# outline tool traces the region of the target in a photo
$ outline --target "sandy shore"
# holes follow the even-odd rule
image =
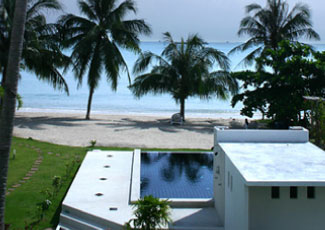
[[[34,139],[58,144],[74,146],[89,146],[91,140],[96,140],[98,146],[122,147],[141,148],[176,148],[199,149],[210,149],[213,145],[213,126],[230,126],[235,128],[239,128],[243,127],[243,120],[199,118],[188,118],[185,124],[181,126],[171,125],[169,117],[136,116],[130,115],[103,115],[93,114],[90,121],[84,120],[84,114],[41,113],[29,112],[17,112],[15,121],[14,134],[15,136],[27,138],[30,137]]]

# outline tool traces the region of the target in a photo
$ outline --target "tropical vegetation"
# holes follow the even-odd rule
[[[90,113],[93,94],[98,85],[103,69],[106,73],[106,77],[113,90],[116,90],[119,76],[121,70],[125,70],[130,79],[127,65],[121,53],[120,48],[126,49],[135,52],[140,52],[138,35],[143,34],[150,34],[151,30],[144,20],[135,19],[133,20],[125,19],[130,12],[136,13],[135,3],[131,0],[127,0],[120,3],[116,0],[85,0],[87,1],[78,0],[79,11],[87,17],[83,17],[70,14],[63,16],[60,21],[64,47],[68,48],[72,47],[73,51],[70,57],[72,61],[72,68],[80,85],[87,70],[88,70],[87,80],[89,88],[89,95],[87,109],[86,119],[90,119]]]
[[[275,50],[279,48],[279,43],[283,40],[296,41],[301,38],[320,40],[320,36],[312,29],[311,15],[309,7],[307,5],[300,3],[295,4],[293,8],[289,11],[289,4],[283,0],[267,0],[265,8],[255,3],[246,6],[246,12],[248,15],[241,20],[240,27],[238,34],[240,36],[244,35],[250,38],[244,43],[237,46],[230,51],[231,54],[237,51],[244,51],[252,49],[243,61],[247,64],[252,64],[256,57],[260,55],[264,49],[268,49],[269,48]]]
[[[309,110],[308,124],[306,126],[308,129],[310,133],[310,137],[312,142],[313,142],[318,146],[325,150],[325,98],[317,97],[304,97],[306,105],[306,106]]]
[[[185,102],[187,98],[197,96],[203,99],[209,99],[214,96],[216,96],[221,99],[227,99],[229,95],[237,93],[238,87],[237,81],[229,73],[229,61],[224,53],[216,49],[207,46],[203,39],[196,35],[191,35],[185,40],[182,38],[180,42],[175,42],[169,32],[164,33],[164,39],[167,44],[160,56],[148,51],[144,52],[137,60],[133,69],[134,74],[139,74],[145,72],[153,63],[153,66],[150,72],[137,76],[130,88],[133,93],[137,98],[151,92],[155,94],[170,93],[175,101],[180,104],[180,114],[185,122]],[[211,70],[218,65],[222,69],[215,71]]]
[[[20,61],[22,53],[23,45],[26,16],[27,0],[17,1],[15,6],[13,22],[12,21],[11,39],[9,48],[8,61],[6,72],[7,79],[4,86],[3,106],[0,112],[0,160],[0,230],[4,230],[5,204],[5,200],[7,177],[8,173],[9,157],[12,139],[13,128],[13,124],[15,112],[17,89],[20,65]]]
[[[156,198],[151,195],[145,196],[134,203],[133,205],[136,209],[134,212],[135,218],[130,220],[126,225],[126,229],[143,230],[151,230],[160,229],[165,226],[167,226],[171,222],[170,213],[169,200],[163,200]]]
[[[64,55],[61,51],[60,40],[57,34],[57,28],[56,24],[47,23],[45,14],[46,10],[55,11],[61,10],[61,6],[57,0],[28,0],[27,8],[26,21],[24,36],[24,42],[21,61],[20,65],[22,69],[30,71],[34,73],[38,79],[49,82],[54,88],[63,89],[68,94],[68,87],[62,75],[59,70],[59,68],[64,66],[69,62],[69,58]],[[11,39],[11,33],[13,25],[13,20],[15,5],[16,1],[8,0],[3,0],[0,6],[0,71],[2,75],[1,85],[4,86],[7,78],[6,75],[6,68],[8,60],[9,46]]]
[[[256,65],[256,71],[244,71],[233,73],[234,77],[242,81],[244,90],[243,92],[233,97],[232,104],[233,106],[241,100],[244,106],[240,113],[251,118],[257,110],[267,117],[272,119],[276,122],[281,122],[284,127],[297,124],[306,125],[309,116],[310,108],[306,107],[304,96],[312,96],[325,97],[325,52],[321,52],[313,51],[309,46],[287,41],[281,41],[277,50],[270,49],[266,49],[262,52],[261,56],[255,59]],[[277,73],[269,69],[278,69]]]

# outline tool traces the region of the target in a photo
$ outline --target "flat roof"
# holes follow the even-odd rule
[[[230,160],[240,173],[248,186],[325,186],[325,152],[321,149],[309,142],[303,143],[240,143],[219,143],[220,146],[224,151]]]

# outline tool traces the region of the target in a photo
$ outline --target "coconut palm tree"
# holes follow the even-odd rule
[[[26,14],[26,10],[27,0],[17,0],[15,8],[11,34],[12,40],[11,38],[8,60],[7,72],[6,73],[8,77],[5,85],[4,100],[3,109],[1,110],[0,129],[0,230],[4,230],[4,217],[5,201],[6,185],[8,172],[9,158],[12,136],[14,115],[15,111],[17,89],[19,72],[20,59],[22,51],[23,43],[24,31]]]
[[[79,0],[78,3],[80,10],[86,17],[82,17],[73,15],[66,15],[61,18],[60,23],[62,26],[65,42],[65,47],[72,47],[73,51],[71,57],[73,64],[73,71],[80,84],[85,73],[88,71],[88,77],[89,95],[87,109],[86,119],[90,119],[90,113],[93,94],[98,85],[101,74],[104,69],[108,81],[110,81],[112,89],[116,91],[120,70],[124,70],[128,73],[127,65],[119,49],[124,48],[135,52],[139,51],[139,43],[138,34],[150,34],[152,29],[142,20],[129,20],[124,18],[131,12],[136,13],[135,3],[131,0],[126,0],[119,4],[117,0]]]
[[[134,83],[129,87],[136,97],[140,97],[150,92],[157,94],[170,93],[176,102],[180,104],[180,114],[185,122],[185,100],[191,96],[197,96],[208,99],[214,95],[222,99],[227,99],[229,94],[235,94],[238,89],[237,81],[227,72],[229,68],[229,63],[228,59],[224,53],[216,49],[204,46],[206,43],[197,35],[189,36],[186,41],[182,38],[180,42],[175,42],[168,32],[164,34],[164,39],[168,44],[163,51],[160,56],[150,52],[143,53],[137,60],[134,67],[134,73],[137,74],[144,72],[155,60],[157,61],[150,72],[140,75],[135,78]],[[217,64],[222,70],[211,72],[211,69]]]
[[[57,32],[57,28],[55,24],[46,23],[45,10],[59,10],[62,8],[57,0],[28,0],[25,31],[24,36],[24,43],[21,63],[21,67],[34,73],[40,80],[44,80],[50,83],[55,88],[64,89],[68,94],[68,87],[62,75],[58,70],[59,67],[63,67],[70,59],[62,53],[59,44],[59,38],[56,36]],[[9,0],[3,0],[0,6],[0,70],[2,74],[1,86],[5,85],[6,79],[6,67],[8,59],[9,47],[11,39],[11,32],[13,24],[13,18],[15,6],[15,1]]]
[[[287,2],[282,0],[267,0],[267,4],[264,8],[258,4],[254,3],[246,6],[246,13],[251,14],[242,19],[240,24],[240,28],[238,32],[238,36],[248,35],[249,39],[244,43],[232,49],[229,53],[233,53],[237,51],[244,51],[254,47],[254,50],[248,54],[243,61],[247,64],[251,64],[254,59],[266,48],[277,49],[280,41],[285,40],[296,41],[301,38],[320,40],[320,36],[312,29],[311,15],[309,7],[305,4],[297,3],[289,12],[289,6]]]

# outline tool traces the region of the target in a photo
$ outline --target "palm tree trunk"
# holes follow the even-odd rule
[[[4,66],[2,74],[1,86],[4,87],[6,78],[6,71],[7,67],[5,66]],[[0,119],[1,117],[1,110],[3,102],[3,100],[0,96]]]
[[[185,99],[181,98],[183,99],[180,99],[180,114],[184,122],[185,122]]]
[[[6,75],[7,77],[5,84],[5,90],[3,103],[3,107],[1,111],[0,130],[0,230],[4,230],[5,198],[7,177],[8,173],[9,157],[12,137],[13,125],[14,118],[15,112],[16,98],[18,82],[19,72],[19,65],[22,51],[23,43],[23,39],[25,26],[26,14],[27,0],[16,0],[15,10],[13,24],[13,28],[11,33],[11,37],[7,69]]]
[[[87,111],[86,118],[84,119],[89,120],[90,120],[90,114],[92,99],[94,91],[94,88],[92,87],[90,87],[90,91],[88,100]]]
[[[1,86],[4,86],[6,79],[6,72],[7,66],[4,66],[2,74]]]

